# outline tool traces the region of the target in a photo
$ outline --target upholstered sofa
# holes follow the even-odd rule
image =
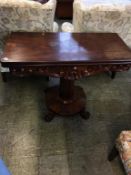
[[[74,0],[73,9],[73,24],[65,23],[62,26],[62,30],[66,32],[114,32],[118,33],[127,44],[130,48],[131,46],[131,0]]]
[[[115,158],[118,153],[119,153],[121,160],[125,169],[127,175],[131,175],[131,130],[127,130],[129,131],[122,131],[116,140],[116,144],[115,146],[110,153],[108,157],[108,160],[111,161]]]
[[[43,4],[40,3],[32,0],[3,0],[1,1],[0,2],[0,32],[11,31],[16,31],[39,32],[43,31],[44,32],[48,32],[53,31],[53,27],[54,17],[56,6],[56,0],[49,0],[47,3]]]

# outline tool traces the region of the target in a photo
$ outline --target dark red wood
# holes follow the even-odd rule
[[[59,93],[60,97],[66,101],[67,99],[67,101],[73,98],[74,94],[74,81],[72,80],[65,80],[64,78],[60,78],[60,88]]]
[[[124,43],[117,34],[113,33],[66,33],[65,32],[61,33],[13,33],[8,37],[5,48],[3,57],[5,57],[9,60],[2,60],[3,66],[10,66],[10,61],[12,66],[20,63],[20,65],[30,65],[35,64],[35,66],[44,64],[45,65],[73,65],[98,64],[107,64],[112,63],[110,64],[131,63],[131,51]]]
[[[60,86],[57,86],[49,88],[46,92],[46,103],[48,108],[51,113],[50,112],[45,116],[45,120],[48,121],[52,120],[54,116],[53,113],[58,114],[64,116],[70,116],[79,113],[82,118],[87,119],[89,118],[89,112],[86,112],[85,108],[86,104],[86,97],[84,92],[82,88],[78,86],[74,86],[74,81],[72,80],[67,80],[63,78],[61,78],[60,81]]]
[[[47,89],[45,97],[46,97],[46,103],[49,110],[57,114],[64,116],[69,116],[74,115],[78,113],[79,113],[85,109],[86,97],[84,92],[82,88],[78,86],[73,87],[74,89],[73,96],[69,97],[70,91],[69,94],[60,94],[63,96],[60,96],[59,91],[59,86],[55,86],[57,87],[52,87],[48,89]],[[66,82],[62,81],[63,85]],[[70,80],[66,80],[64,81],[68,81]],[[63,92],[65,92],[64,90]]]
[[[65,115],[72,115],[78,113],[84,118],[89,118],[89,113],[85,111],[85,105],[86,101],[84,92],[81,87],[74,86],[74,80],[80,78],[101,72],[109,72],[123,71],[128,70],[131,66],[131,51],[117,34],[113,33],[13,33],[7,37],[4,53],[1,60],[2,66],[9,67],[12,74],[23,76],[24,75],[36,74],[40,75],[57,77],[61,77],[60,86],[49,88],[46,93],[46,103],[50,113],[45,116],[46,121],[51,120],[54,116],[54,114]]]
[[[64,19],[68,19],[66,18],[71,19],[72,19],[73,15],[73,0],[57,0],[56,15],[57,18]]]

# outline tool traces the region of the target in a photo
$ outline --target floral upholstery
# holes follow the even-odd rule
[[[32,32],[36,31],[37,32],[42,31],[46,32],[53,31],[53,24],[55,11],[56,5],[56,0],[49,0],[47,3],[43,4],[30,0],[3,0],[1,1],[0,2],[0,32],[4,31],[25,31]]]
[[[74,32],[115,32],[119,34],[127,44],[130,48],[131,46],[131,0],[74,0],[73,9],[74,7],[73,16],[73,20]],[[72,29],[72,28],[65,26],[67,28],[70,33]],[[66,31],[66,30],[67,29],[63,30]]]
[[[128,175],[131,175],[131,131],[122,131],[119,136],[116,142],[117,149],[119,150],[120,156],[126,171]]]

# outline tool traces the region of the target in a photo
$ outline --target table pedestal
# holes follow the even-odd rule
[[[74,86],[74,82],[73,80],[69,80],[62,78],[60,80],[60,84],[59,86],[55,86],[47,89],[46,92],[45,96],[47,108],[48,108],[49,112],[45,117],[46,122],[47,121],[51,121],[54,117],[57,114],[63,116],[71,116],[79,113],[80,114],[82,118],[87,119],[89,118],[89,112],[87,112],[85,111],[86,101],[86,96],[82,88],[78,86]]]

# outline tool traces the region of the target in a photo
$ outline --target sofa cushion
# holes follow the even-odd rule
[[[126,171],[128,175],[131,175],[131,131],[122,131],[119,136],[117,140],[116,145],[120,154],[120,156]]]

